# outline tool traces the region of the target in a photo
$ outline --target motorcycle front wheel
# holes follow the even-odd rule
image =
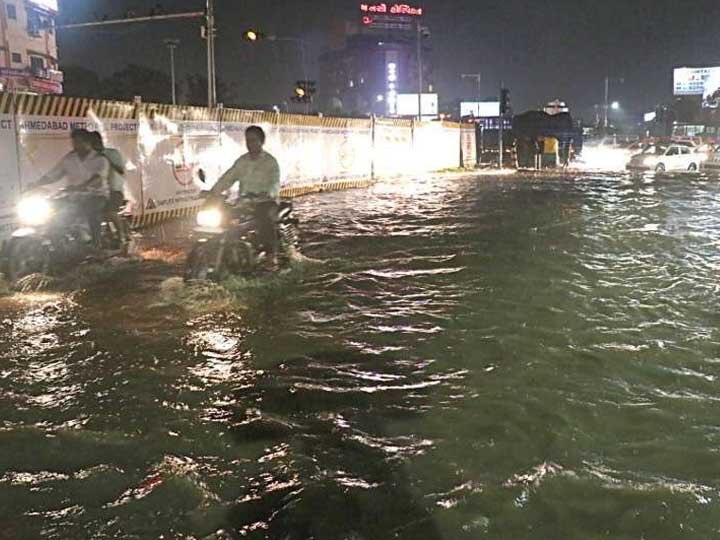
[[[185,280],[207,280],[220,281],[223,277],[225,273],[224,264],[221,259],[219,266],[217,265],[218,255],[218,249],[222,248],[214,243],[198,243],[193,248],[188,257],[186,265],[185,276]]]
[[[13,283],[25,277],[35,274],[45,274],[49,272],[50,268],[50,251],[40,238],[27,237],[25,238],[15,238],[10,240],[10,244],[7,251],[5,270],[5,276],[8,282]]]

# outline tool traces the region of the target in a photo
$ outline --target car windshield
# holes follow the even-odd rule
[[[667,146],[663,146],[651,144],[645,147],[642,152],[643,155],[660,155],[664,154],[668,147]]]

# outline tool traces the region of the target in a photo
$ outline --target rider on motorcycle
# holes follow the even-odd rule
[[[128,234],[125,223],[119,214],[121,209],[125,203],[124,189],[126,169],[125,164],[125,160],[121,153],[117,149],[106,147],[101,133],[97,132],[90,132],[91,139],[93,142],[93,149],[99,154],[108,160],[109,168],[108,181],[109,197],[108,204],[106,208],[106,216],[115,227],[119,241],[122,245],[128,241]]]
[[[107,186],[109,170],[109,163],[107,159],[96,152],[92,146],[93,142],[89,131],[82,129],[74,129],[71,134],[71,138],[73,150],[64,156],[57,165],[37,181],[26,186],[27,191],[48,185],[54,184],[64,179],[68,189],[82,194],[82,210],[87,219],[95,248],[101,248],[101,226],[107,203]]]
[[[279,195],[280,191],[280,170],[277,160],[269,153],[262,149],[266,139],[265,133],[260,126],[250,126],[245,133],[248,152],[240,157],[229,170],[225,172],[212,189],[210,193],[217,196],[228,190],[237,182],[239,186],[239,198],[251,204],[253,211],[253,218],[259,242],[266,253],[270,261],[276,261],[277,251],[277,228]]]

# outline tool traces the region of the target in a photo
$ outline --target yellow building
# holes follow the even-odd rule
[[[0,89],[8,91],[25,92],[40,94],[62,94],[63,75],[58,68],[58,51],[56,39],[55,20],[58,13],[57,0],[0,0]]]

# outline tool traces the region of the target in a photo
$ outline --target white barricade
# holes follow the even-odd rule
[[[48,171],[71,149],[70,132],[79,127],[102,133],[107,147],[119,149],[126,161],[126,194],[136,224],[149,223],[191,211],[198,205],[198,191],[210,188],[224,171],[245,151],[245,129],[250,125],[260,125],[267,133],[266,147],[280,162],[283,188],[299,193],[304,188],[351,185],[356,182],[458,167],[462,148],[465,164],[475,164],[475,132],[453,124],[421,123],[399,120],[371,120],[308,117],[221,109],[211,111],[203,108],[148,104],[136,104],[51,96],[0,94],[0,240],[15,227],[14,208],[23,183],[33,182]],[[201,168],[206,173],[207,184],[201,183],[198,173]]]

